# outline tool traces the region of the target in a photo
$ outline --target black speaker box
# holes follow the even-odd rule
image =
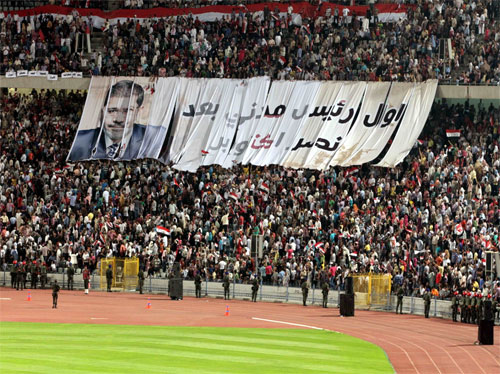
[[[353,287],[353,278],[349,276],[345,280],[345,293],[350,295],[354,294]]]
[[[483,345],[493,345],[494,343],[494,322],[489,320],[481,320],[479,325],[478,332],[478,341]]]
[[[171,299],[176,300],[182,300],[183,298],[183,285],[182,278],[173,278],[169,280],[169,295]]]
[[[354,316],[354,295],[352,294],[341,294],[340,297],[340,313],[341,315],[346,317],[350,316]]]

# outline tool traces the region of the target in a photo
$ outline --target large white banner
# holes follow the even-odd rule
[[[167,163],[180,170],[195,171],[202,165],[218,164],[228,168],[240,163],[259,165],[276,164],[296,168],[326,169],[335,165],[346,166],[375,162],[380,166],[393,167],[408,154],[422,130],[431,107],[437,86],[436,80],[423,83],[284,81],[271,82],[265,77],[244,80],[220,79],[93,77],[80,124],[68,157],[72,161],[95,159],[128,160],[151,158]]]
[[[388,151],[381,161],[376,165],[384,167],[393,167],[401,162],[409,153],[416,142],[424,127],[432,106],[437,88],[437,81],[433,80],[422,83],[416,84],[413,90],[412,98],[405,117]]]

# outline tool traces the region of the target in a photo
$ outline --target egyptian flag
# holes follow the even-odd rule
[[[156,232],[160,234],[164,234],[165,235],[170,236],[170,229],[158,225],[157,227],[156,225]]]
[[[261,190],[268,194],[269,194],[269,187],[267,183],[263,182],[259,188]]]
[[[446,132],[446,136],[449,138],[456,137],[460,137],[461,133],[461,130],[459,129],[447,129]]]
[[[463,231],[463,225],[462,227],[461,223],[458,223],[455,227],[455,229],[454,230],[456,235],[462,235]]]
[[[314,246],[316,250],[320,250],[318,251],[323,255],[325,254],[324,243],[325,242],[317,242]]]
[[[237,201],[239,198],[240,197],[238,193],[234,192],[232,192],[229,194],[229,198],[234,199],[232,200]]]

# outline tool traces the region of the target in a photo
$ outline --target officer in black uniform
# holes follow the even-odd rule
[[[397,299],[396,314],[398,314],[398,309],[400,310],[400,314],[403,314],[402,310],[403,306],[403,301],[404,293],[403,286],[399,286],[398,290],[397,291]]]
[[[60,291],[60,287],[57,282],[57,280],[54,280],[54,283],[52,287],[52,293],[53,303],[53,307],[51,308],[57,308],[58,296],[58,292]]]
[[[466,323],[466,291],[463,291],[461,299],[460,307],[461,311],[460,309],[461,322],[463,323]]]
[[[307,306],[306,304],[308,295],[309,287],[308,288],[307,278],[304,278],[301,285],[302,292],[303,298],[303,306]]]
[[[144,278],[145,280],[144,272],[142,266],[139,269],[138,276],[138,280],[139,290],[140,294],[143,294]]]
[[[17,280],[16,286],[16,288],[18,291],[20,286],[22,291],[24,289],[23,274],[23,266],[21,262],[17,264],[17,269],[16,282]]]
[[[196,298],[201,298],[201,287],[202,279],[198,270],[197,272],[194,280],[195,286],[195,290]]]
[[[223,281],[224,295],[224,299],[226,300],[230,299],[230,291],[229,293],[230,284],[228,272],[226,272]]]
[[[477,307],[476,308],[478,299],[477,294],[478,293],[473,293],[471,298],[470,305],[470,320],[472,324],[476,324]]]
[[[107,267],[109,268],[106,270],[107,290],[107,292],[111,292],[112,279],[113,279],[112,265],[111,264]]]
[[[46,264],[47,263],[43,262],[40,267],[40,278],[41,288],[44,289],[47,282],[47,269]]]
[[[69,266],[67,270],[67,278],[68,276],[67,285],[67,289],[69,290],[73,290],[74,277],[75,271],[71,263],[69,263]]]
[[[258,273],[256,273],[252,282],[252,302],[256,302],[258,290],[259,290],[259,280],[257,274]]]
[[[452,320],[455,322],[457,322],[457,316],[459,303],[458,296],[458,291],[455,291],[451,299],[452,316]]]
[[[37,281],[38,283],[38,271],[39,271],[36,260],[32,262],[31,269],[31,289],[36,289]]]
[[[425,318],[429,318],[430,305],[431,301],[431,295],[429,290],[427,289],[423,297],[424,302],[424,306]]]
[[[17,275],[17,262],[15,259],[12,264],[10,266],[11,285],[12,288],[16,288],[17,282],[16,283]]]
[[[323,302],[322,304],[323,308],[327,308],[328,299],[329,287],[328,282],[324,280],[322,283],[322,288]]]

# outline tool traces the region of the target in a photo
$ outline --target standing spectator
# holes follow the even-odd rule
[[[90,275],[90,271],[87,266],[86,264],[83,271],[84,289],[85,289],[84,293],[86,294],[89,294],[89,289]]]

